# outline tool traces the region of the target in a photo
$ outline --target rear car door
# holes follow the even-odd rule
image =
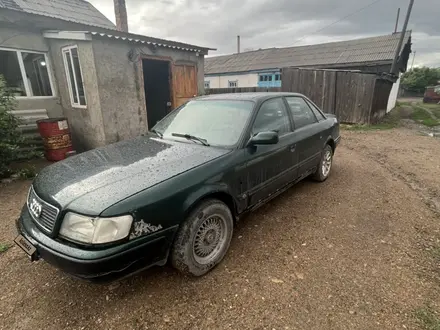
[[[294,147],[296,143],[289,115],[284,102],[281,97],[268,100],[261,104],[251,129],[251,133],[249,137],[259,132],[276,130],[279,135],[279,143],[271,145],[260,145],[246,148],[246,176],[247,180],[243,183],[245,187],[245,193],[248,198],[248,206],[252,206],[265,199],[290,182],[294,181],[297,176],[297,165],[298,161],[296,152]]]
[[[312,173],[317,166],[321,157],[322,145],[323,141],[322,128],[319,121],[305,99],[299,96],[285,97],[285,99],[291,112],[298,141],[296,145],[296,151],[298,155],[298,176],[302,178]]]

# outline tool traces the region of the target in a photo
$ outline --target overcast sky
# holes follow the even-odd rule
[[[359,12],[348,17],[331,26],[329,25],[373,2],[373,0],[141,0],[126,0],[130,32],[161,38],[169,39],[217,49],[212,55],[218,55],[236,52],[236,34],[241,35],[241,50],[275,47],[283,47],[337,41],[393,33],[397,9],[401,8],[399,31],[402,27],[409,0],[380,0]],[[416,52],[414,66],[440,66],[440,26],[438,14],[440,10],[439,0],[415,0],[408,28],[412,30],[412,50]],[[113,0],[88,0],[114,22]],[[408,66],[410,66],[413,57],[412,53]]]

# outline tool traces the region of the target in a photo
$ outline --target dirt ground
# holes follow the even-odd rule
[[[331,178],[320,184],[306,180],[243,220],[236,228],[230,250],[225,259],[216,269],[204,277],[195,279],[181,276],[171,268],[155,268],[113,284],[96,285],[72,279],[44,262],[30,263],[19,248],[13,247],[0,255],[0,329],[295,329],[417,329],[430,326],[435,330],[436,313],[440,311],[440,140],[403,128],[383,131],[343,131],[343,140],[336,153]],[[11,243],[15,235],[14,220],[18,216],[30,182],[19,181],[0,187],[0,243]]]

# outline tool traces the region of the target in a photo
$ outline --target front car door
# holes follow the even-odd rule
[[[260,107],[251,128],[251,133],[249,137],[259,132],[270,131],[277,131],[279,135],[279,143],[271,145],[260,145],[246,148],[245,151],[246,164],[245,168],[246,174],[246,182],[243,182],[243,191],[248,199],[248,207],[253,206],[265,199],[290,182],[294,181],[297,177],[297,165],[298,161],[295,146],[294,135],[290,118],[284,102],[280,96],[263,102]]]
[[[284,97],[290,109],[295,127],[295,131],[299,140],[296,148],[298,155],[298,176],[302,178],[312,173],[318,165],[321,157],[322,145],[322,128],[319,121],[305,99],[299,96]]]

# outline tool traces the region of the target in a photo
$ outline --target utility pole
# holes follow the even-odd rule
[[[411,66],[411,71],[413,68],[414,60],[416,55],[416,51],[414,51],[414,53]]]
[[[397,13],[397,15],[396,20],[394,33],[396,33],[398,28],[398,24],[400,13],[400,8],[399,6]]]
[[[395,74],[396,74],[395,70],[396,72],[397,61],[399,57],[404,37],[405,36],[407,27],[411,12],[414,2],[414,0],[410,0],[405,20],[403,26],[401,34],[398,45],[396,49],[396,50],[390,73]]]

